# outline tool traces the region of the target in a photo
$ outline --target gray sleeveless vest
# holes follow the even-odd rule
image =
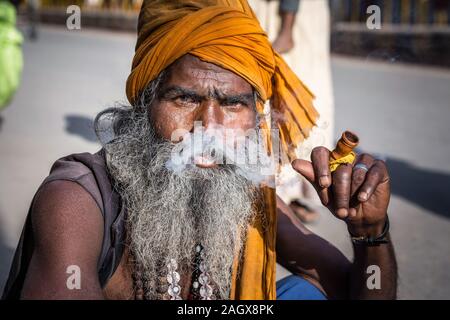
[[[79,184],[91,195],[101,210],[104,221],[104,235],[101,253],[98,263],[98,270],[99,282],[103,288],[118,266],[123,252],[125,237],[124,221],[126,213],[125,206],[123,206],[119,195],[114,189],[106,167],[104,150],[102,149],[95,154],[85,153],[74,154],[58,159],[51,168],[49,176],[43,181],[38,190],[51,181],[60,180],[68,180]],[[32,228],[31,213],[36,194],[30,205],[23,229],[12,263],[8,279],[1,299],[19,299],[34,247]]]

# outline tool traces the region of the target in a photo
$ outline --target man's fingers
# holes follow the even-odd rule
[[[328,206],[330,201],[330,196],[328,188],[322,188],[318,185],[316,181],[315,174],[312,163],[308,161],[304,160],[297,159],[292,162],[293,168],[308,180],[314,187],[317,191],[321,201],[324,206]]]
[[[351,186],[352,170],[352,166],[349,164],[345,164],[339,166],[336,171],[333,172],[333,180],[332,185],[334,200],[335,213],[337,217],[343,219],[348,216],[348,211],[349,207]]]
[[[297,159],[292,162],[292,167],[299,173],[307,179],[310,183],[314,185],[315,183],[315,179],[314,170],[311,162],[305,160]]]
[[[371,155],[365,154],[361,154],[358,158],[355,164],[354,164],[352,176],[351,195],[352,196],[355,194],[364,182],[366,178],[366,175],[368,171],[372,166],[374,161],[374,159]]]
[[[360,189],[358,193],[358,199],[360,202],[364,202],[368,200],[374,192],[379,184],[387,180],[387,170],[385,165],[383,161],[375,160],[373,165],[366,174],[366,178]]]
[[[319,189],[317,189],[318,194],[322,204],[326,207],[330,207],[330,202],[332,202],[332,196],[329,188],[320,188],[319,186]]]
[[[327,148],[323,147],[317,147],[313,149],[311,154],[311,158],[317,183],[320,188],[326,188],[330,186],[332,181],[329,166],[330,152]]]

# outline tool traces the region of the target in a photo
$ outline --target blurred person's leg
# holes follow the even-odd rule
[[[294,46],[294,41],[293,30],[298,9],[300,0],[280,0],[279,13],[281,20],[281,25],[278,34],[276,38],[273,42],[273,48],[278,52],[282,54],[290,51]]]
[[[298,158],[309,159],[310,153],[314,147],[321,145],[331,149],[334,141],[334,103],[331,74],[330,49],[330,14],[327,0],[301,0],[293,28],[294,46],[290,51],[282,55],[291,68],[308,87],[312,90],[316,97],[314,104],[320,115],[319,124],[313,131],[311,135],[299,149]],[[315,192],[311,192],[312,187],[292,169],[289,164],[283,168],[278,180],[277,194],[287,203],[292,203],[292,208],[304,222],[309,222],[317,217],[316,210],[321,204]],[[262,26],[268,34],[271,41],[275,39],[281,26],[278,1],[254,0],[248,0],[254,10]],[[306,218],[309,213],[314,216],[310,216]]]
[[[27,9],[29,24],[29,35],[30,39],[34,40],[38,38],[38,34],[39,12],[40,0],[27,0]]]

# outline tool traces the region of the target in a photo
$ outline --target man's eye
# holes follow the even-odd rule
[[[175,100],[176,103],[185,105],[188,104],[196,104],[197,102],[194,98],[189,96],[184,95],[182,96],[178,96]]]
[[[225,107],[225,108],[233,110],[236,109],[246,108],[247,106],[246,104],[239,102],[234,102],[232,103],[226,103],[222,105]]]

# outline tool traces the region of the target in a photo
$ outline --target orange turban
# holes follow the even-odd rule
[[[274,51],[266,35],[246,0],[144,0],[139,16],[138,27],[138,38],[131,73],[128,78],[126,87],[127,97],[133,105],[146,86],[174,61],[186,54],[191,54],[204,61],[215,64],[237,74],[250,83],[264,101],[271,99],[271,115],[279,131],[282,149],[292,161],[294,156],[293,151],[302,140],[306,138],[314,125],[318,115],[312,104],[313,94],[308,90],[287,65],[278,53]],[[264,188],[266,226],[259,221],[252,224],[248,230],[244,252],[241,261],[236,260],[233,274],[232,299],[275,299],[275,264],[276,202],[274,189]],[[262,112],[263,106],[259,103],[257,111]]]

